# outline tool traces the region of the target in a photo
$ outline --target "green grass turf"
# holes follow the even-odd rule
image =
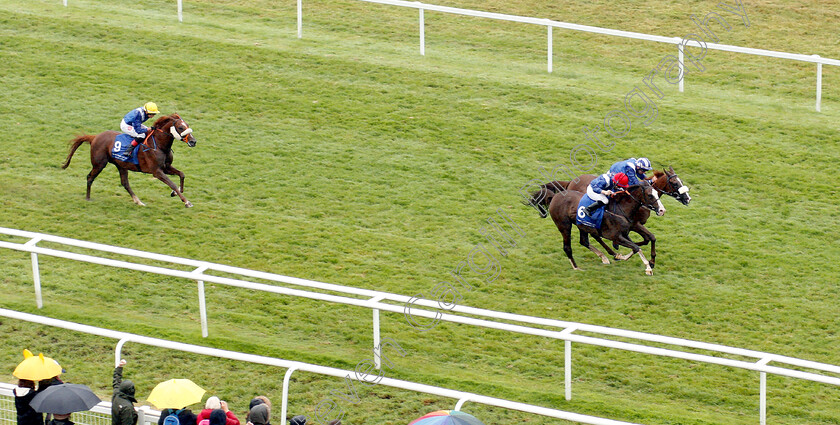
[[[296,39],[294,1],[188,1],[179,25],[174,2],[75,1],[7,0],[0,3],[0,84],[0,189],[6,226],[400,294],[428,293],[483,238],[478,231],[498,207],[508,213],[527,233],[501,262],[500,278],[488,284],[471,275],[475,290],[464,295],[466,305],[708,341],[838,364],[838,194],[833,182],[839,155],[840,70],[824,67],[823,113],[813,112],[815,65],[721,52],[708,53],[705,73],[688,75],[684,94],[665,86],[657,121],[646,128],[634,119],[632,131],[608,153],[599,153],[597,170],[620,158],[644,155],[674,167],[692,188],[693,203],[686,208],[666,198],[667,215],[648,222],[659,239],[656,275],[647,277],[638,259],[606,267],[576,243],[573,248],[584,272],[572,272],[553,224],[519,204],[517,189],[545,168],[568,163],[569,150],[584,140],[579,128],[598,124],[673,46],[558,30],[554,31],[555,73],[545,73],[545,28],[426,12],[426,57],[418,55],[416,11],[352,1],[305,2],[304,39]],[[578,345],[574,346],[574,400],[563,400],[562,342],[444,323],[426,334],[409,327],[401,315],[383,313],[381,331],[408,350],[388,376],[583,413],[648,424],[752,424],[758,421],[758,373]],[[28,255],[3,251],[2,306],[97,326],[233,350],[348,368],[371,356],[370,312],[363,309],[208,285],[211,338],[200,338],[195,283],[41,256],[45,308],[35,309]],[[147,207],[133,205],[111,166],[94,183],[91,203],[83,201],[89,150],[81,147],[67,171],[59,168],[73,135],[115,129],[123,113],[151,99],[166,113],[179,112],[195,130],[197,147],[175,146],[176,166],[187,174],[186,195],[196,206],[187,211],[163,184],[146,175],[131,174],[132,187]],[[141,400],[159,380],[186,376],[229,401],[240,415],[253,395],[266,394],[279,404],[283,371],[129,345],[127,376],[136,381]],[[688,16],[713,11],[715,2],[480,2],[461,0],[444,4],[671,36],[695,31]],[[719,34],[724,43],[840,58],[836,29],[840,16],[830,2],[761,2],[744,2],[752,23]],[[107,396],[114,341],[3,319],[2,375],[9,380],[22,348],[46,352],[66,365],[68,381],[88,384]],[[830,386],[769,376],[768,424],[838,424],[838,390]],[[401,424],[430,410],[453,408],[455,400],[374,386],[361,391],[359,404],[341,402],[350,424]],[[342,381],[296,372],[290,412],[308,413]],[[467,403],[465,407],[489,424],[520,422],[551,425],[559,421]]]

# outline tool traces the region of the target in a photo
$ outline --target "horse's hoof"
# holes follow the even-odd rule
[[[175,197],[176,195],[175,191],[173,190],[170,195],[171,197]]]
[[[186,209],[187,208],[189,208],[193,207],[193,204],[191,202],[187,201],[185,204]]]
[[[610,261],[606,258],[602,258],[602,264],[606,264],[606,265],[610,264]]]
[[[647,274],[645,275],[652,276],[653,274],[653,270],[651,269],[646,269],[645,273]]]
[[[575,266],[574,270],[579,271],[583,271],[583,269],[576,267]]]

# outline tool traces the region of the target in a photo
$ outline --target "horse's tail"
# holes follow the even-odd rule
[[[534,207],[538,212],[541,218],[546,218],[548,214],[548,208],[552,200],[555,195],[566,191],[570,183],[569,181],[553,181],[549,183],[541,185],[539,190],[532,192],[528,200],[522,200],[522,204]]]
[[[77,137],[69,142],[71,144],[69,153],[65,161],[61,167],[62,169],[66,169],[68,167],[72,157],[80,145],[86,142],[91,144],[95,136],[91,135],[83,135]]]

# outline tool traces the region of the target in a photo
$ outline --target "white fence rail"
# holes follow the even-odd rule
[[[571,23],[542,18],[537,18],[427,4],[415,1],[395,0],[358,0],[362,1],[418,9],[419,13],[419,28],[420,54],[425,56],[425,22],[424,11],[427,10],[445,13],[547,26],[547,69],[549,73],[553,72],[553,33],[552,28],[558,28],[670,44],[678,45],[679,68],[680,72],[679,91],[684,92],[684,74],[683,46],[702,47],[697,41],[684,42],[681,37],[668,37]],[[822,82],[822,65],[840,66],[840,60],[827,58],[823,58],[818,54],[808,55],[713,43],[704,43],[707,49],[724,51],[814,63],[816,64],[816,95],[815,108],[816,112],[821,112]],[[297,37],[302,39],[303,17],[302,0],[297,0]],[[179,22],[183,22],[182,0],[177,0],[177,14]],[[64,6],[67,6],[67,0],[63,0]]]
[[[118,364],[124,344],[130,342],[179,351],[278,367],[287,369],[283,382],[281,412],[279,420],[280,424],[286,423],[290,377],[293,372],[298,370],[341,378],[359,380],[356,370],[346,370],[275,358],[194,345],[154,338],[116,331],[4,309],[0,309],[0,316],[46,325],[119,340],[115,348],[115,365]],[[451,398],[458,400],[454,410],[458,410],[467,401],[576,422],[595,425],[638,425],[632,423],[579,414],[460,391],[391,378],[383,377],[376,384]]]
[[[197,282],[202,332],[203,337],[208,335],[204,282],[209,282],[254,290],[369,308],[373,313],[374,351],[380,346],[379,312],[384,311],[405,314],[405,303],[436,309],[440,308],[437,302],[395,294],[326,283],[212,263],[38,233],[0,227],[0,234],[30,239],[24,243],[0,241],[0,247],[30,253],[37,306],[42,307],[39,254],[126,269],[177,277]],[[620,329],[501,312],[459,305],[446,312],[410,308],[413,316],[550,338],[565,341],[565,395],[567,400],[571,399],[572,356],[571,351],[573,342],[751,370],[759,372],[759,413],[762,425],[766,417],[766,373],[840,386],[840,379],[825,373],[799,371],[790,367],[804,368],[840,375],[839,366],[757,351]],[[123,255],[132,259],[141,258],[195,267],[189,272],[36,246],[42,242],[46,242]],[[593,337],[576,334],[578,331],[633,339],[750,358],[756,361],[747,361]],[[345,294],[337,295],[265,284],[205,274],[208,270]],[[549,330],[527,326],[528,324],[559,328],[563,330]],[[522,323],[526,325],[505,323],[501,320]],[[784,366],[769,366],[770,362]],[[343,295],[367,297],[362,299]],[[388,304],[394,301],[403,305]]]
[[[552,28],[559,28],[577,31],[677,45],[680,68],[680,75],[685,76],[683,64],[683,45],[695,47],[700,47],[699,43],[693,40],[685,44],[681,37],[669,37],[583,25],[540,18],[529,17],[481,11],[429,4],[415,1],[393,0],[359,0],[367,2],[419,9],[419,24],[420,54],[425,56],[425,22],[424,11],[428,10],[451,14],[539,25],[547,27],[547,72],[553,72],[553,35]],[[793,60],[817,64],[816,85],[816,99],[815,108],[818,113],[821,109],[822,79],[822,65],[829,65],[840,66],[840,60],[823,58],[818,55],[807,55],[744,47],[713,43],[705,43],[707,49]],[[302,0],[297,0],[297,26],[298,38],[302,38]],[[684,92],[684,78],[680,78],[679,91]]]

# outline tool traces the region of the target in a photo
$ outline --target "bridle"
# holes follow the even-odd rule
[[[676,190],[669,191],[664,189],[659,189],[654,186],[652,187],[660,193],[676,198],[688,192],[689,188],[680,182],[680,187]],[[669,175],[667,173],[665,174],[668,178],[666,187],[674,187],[675,185],[672,179],[676,178],[679,182],[679,178],[677,174]]]
[[[178,121],[173,122],[172,126],[170,128],[170,132],[175,139],[183,141],[187,143],[186,139],[188,135],[192,133],[193,131],[185,121],[181,118],[179,118]],[[182,122],[187,129],[182,132],[178,132],[175,127],[178,122]]]
[[[622,215],[629,220],[629,217],[635,214],[635,213],[639,208],[643,207],[655,213],[658,211],[641,200],[637,198],[628,190],[624,190],[620,191],[623,192],[637,203],[636,207],[629,216],[624,214],[623,210],[620,208],[617,210],[621,211]],[[650,186],[655,189],[649,182],[646,181],[638,186],[642,187],[643,193],[647,194],[644,191],[644,185]]]

